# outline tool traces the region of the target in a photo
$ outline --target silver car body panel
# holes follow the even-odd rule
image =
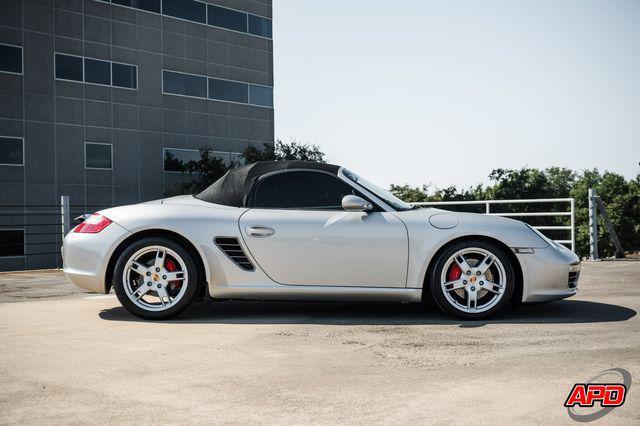
[[[104,210],[99,212],[114,222],[98,234],[69,233],[64,240],[64,271],[76,285],[95,292],[105,292],[108,287],[105,282],[109,261],[115,251],[127,239],[142,231],[158,230],[176,233],[193,245],[203,263],[209,296],[221,298],[257,299],[340,300],[384,300],[417,301],[421,299],[423,285],[428,267],[435,254],[449,242],[464,237],[482,237],[494,239],[509,248],[532,248],[533,254],[516,254],[523,276],[523,302],[547,301],[572,296],[577,290],[566,287],[570,264],[578,262],[578,257],[566,248],[550,244],[522,222],[497,216],[448,212],[436,209],[425,209],[396,212],[373,194],[357,188],[386,211],[373,213],[357,212],[247,209],[211,204],[187,195]],[[242,270],[214,244],[214,237],[236,237],[256,269],[252,271]],[[246,227],[259,224],[275,231],[272,236],[248,236]],[[342,177],[349,185],[356,185]]]

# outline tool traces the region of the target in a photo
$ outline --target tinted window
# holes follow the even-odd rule
[[[243,32],[247,32],[247,14],[245,13],[220,7],[212,5],[208,5],[208,24],[211,25],[234,30]]]
[[[0,230],[0,241],[2,241],[2,244],[0,244],[0,257],[13,256],[20,256],[24,255],[24,230]]]
[[[55,78],[78,81],[83,82],[83,58],[61,54],[55,54]]]
[[[87,168],[112,169],[112,144],[89,143],[85,143],[85,163]]]
[[[111,0],[111,3],[117,4],[134,8],[148,11],[158,13],[160,13],[160,0]]]
[[[168,71],[163,71],[163,89],[165,93],[184,95],[206,98],[207,96],[207,81],[206,77],[179,73]]]
[[[16,73],[22,73],[22,49],[18,47],[4,45],[0,45],[0,71]]]
[[[248,17],[248,25],[249,33],[252,34],[257,35],[268,38],[272,38],[272,23],[270,19],[264,18],[257,16],[249,14]]]
[[[198,2],[191,0],[162,0],[162,10],[164,14],[175,17],[197,22],[202,23],[206,23],[206,7],[205,3]]]
[[[137,74],[136,67],[131,65],[122,64],[116,63],[112,63],[112,76],[113,80],[112,85],[120,87],[136,89],[137,87]]]
[[[324,173],[316,172],[284,172],[265,178],[257,187],[254,199],[254,206],[264,208],[291,208],[314,209],[331,209],[340,210],[342,198],[346,195],[354,194],[353,189],[335,177]]]
[[[258,105],[262,106],[273,107],[273,88],[269,87],[254,85],[250,85],[249,89],[250,93],[250,103],[254,105]]]
[[[0,137],[0,164],[11,165],[24,165],[23,152],[23,139],[19,138],[5,137]]]
[[[93,59],[86,58],[84,59],[85,73],[85,82],[90,83],[109,85],[111,84],[111,66],[110,62],[97,60]]]
[[[214,79],[210,78],[209,81],[209,98],[214,99],[237,102],[246,103],[248,102],[248,91],[246,83],[235,82],[231,81]]]
[[[200,154],[198,150],[172,149],[168,148],[164,150],[164,170],[167,171],[181,172],[186,171],[186,167],[188,163],[192,161],[196,161],[200,160]]]

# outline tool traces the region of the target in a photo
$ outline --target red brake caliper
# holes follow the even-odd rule
[[[454,263],[450,269],[448,275],[448,281],[454,281],[458,280],[461,276],[462,275],[462,271],[460,267],[456,264]]]
[[[171,259],[167,259],[165,262],[165,266],[166,270],[170,272],[174,272],[178,270],[177,266],[176,265]],[[174,281],[170,281],[170,285],[171,283],[175,289],[180,288],[182,284],[182,281],[176,280]]]

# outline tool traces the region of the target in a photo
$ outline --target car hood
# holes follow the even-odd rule
[[[401,212],[397,215],[407,224],[424,226],[436,232],[445,232],[453,234],[486,236],[496,238],[511,247],[545,248],[549,246],[548,242],[543,239],[524,222],[510,218],[494,215],[455,212],[432,208],[424,208]]]

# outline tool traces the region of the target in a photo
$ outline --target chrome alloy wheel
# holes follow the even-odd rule
[[[146,246],[132,254],[127,261],[123,273],[122,280],[126,294],[133,304],[147,311],[163,311],[168,309],[178,302],[184,295],[189,284],[186,264],[182,258],[174,251],[165,246]]]
[[[502,299],[506,285],[506,273],[503,264],[496,255],[485,249],[477,247],[470,247],[458,251],[448,258],[442,271],[440,280],[442,290],[446,300],[458,310],[467,313],[479,313],[484,312],[492,308]]]

